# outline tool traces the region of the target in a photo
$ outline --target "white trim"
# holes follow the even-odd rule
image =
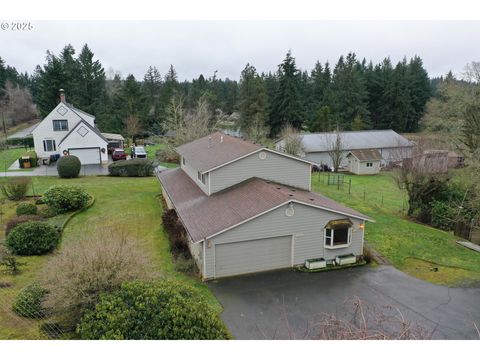
[[[237,158],[216,166],[199,172],[204,173],[205,173],[213,171],[237,161],[238,161],[251,155],[253,155],[261,151],[268,151],[272,153],[299,161],[310,164],[311,165],[315,165],[315,163],[310,161],[306,160],[281,152],[263,147],[247,154],[241,156]]]
[[[333,250],[335,249],[346,248],[350,246],[351,246],[352,240],[352,227],[348,227],[348,233],[347,244],[336,245],[326,245],[326,232],[327,230],[331,230],[332,234],[331,232],[330,243],[332,243],[333,242],[335,230],[333,229],[328,229],[324,228],[324,240],[323,238],[324,244],[324,248],[327,249]]]
[[[364,241],[365,225],[365,221],[363,221],[362,224],[363,224],[363,228],[361,228],[362,234],[361,240],[362,244],[362,254],[363,256]]]
[[[203,279],[206,279],[206,248],[205,241],[203,241],[203,254],[202,258],[203,264],[203,273],[202,275]]]
[[[295,266],[294,265],[294,256],[295,240],[295,234],[292,235],[291,244],[291,267]]]
[[[309,191],[311,191],[311,185],[312,179],[311,181],[312,177],[312,166],[314,165],[310,165],[310,169],[309,182]]]
[[[366,221],[376,222],[371,219],[365,218],[350,214],[333,210],[331,209],[315,205],[303,202],[293,199],[287,201],[265,211],[231,226],[211,235],[208,236],[204,239],[211,239],[211,238],[221,234],[243,224],[261,216],[292,202],[312,207],[339,214],[358,219]]]
[[[213,278],[216,278],[216,244],[214,243],[212,244],[213,250]]]
[[[211,190],[212,176],[212,172],[209,172],[208,175],[208,195],[211,195]]]

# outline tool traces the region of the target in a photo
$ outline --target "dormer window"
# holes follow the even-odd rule
[[[53,130],[56,131],[68,131],[68,121],[66,120],[53,120]]]

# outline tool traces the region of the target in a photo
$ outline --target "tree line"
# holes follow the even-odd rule
[[[199,106],[199,102],[207,103],[210,117],[231,123],[245,134],[253,138],[265,136],[276,137],[287,124],[295,129],[315,132],[330,131],[338,127],[343,130],[392,129],[401,132],[416,132],[419,128],[419,123],[432,92],[430,80],[420,57],[416,56],[409,60],[405,59],[394,65],[388,57],[378,64],[357,59],[356,54],[352,53],[340,57],[333,67],[328,63],[317,62],[311,71],[298,69],[293,53],[288,52],[276,71],[259,74],[253,65],[247,64],[241,73],[240,80],[220,79],[215,73],[210,76],[201,75],[190,81],[180,81],[173,65],[162,74],[155,66],[150,66],[141,80],[130,74],[124,78],[118,73],[107,75],[103,66],[88,46],[84,45],[78,54],[72,45],[66,45],[58,55],[48,51],[45,63],[36,67],[32,74],[18,73],[14,67],[7,66],[0,59],[0,88],[4,89],[7,80],[30,93],[41,117],[47,115],[58,102],[58,91],[61,87],[66,91],[67,101],[79,108],[96,116],[98,125],[102,130],[121,133],[138,132],[145,134],[161,134],[167,131],[175,105],[180,103],[186,112],[192,111]]]

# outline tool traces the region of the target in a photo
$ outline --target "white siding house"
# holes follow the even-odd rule
[[[77,156],[83,164],[102,164],[108,162],[107,146],[108,142],[105,138],[95,126],[95,117],[80,110],[75,108],[66,102],[62,91],[60,95],[61,101],[32,131],[35,151],[40,159],[48,159],[52,155],[64,156],[69,154]]]

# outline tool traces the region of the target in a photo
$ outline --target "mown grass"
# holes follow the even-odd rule
[[[169,278],[174,278],[198,288],[217,311],[221,311],[221,306],[205,284],[194,278],[175,271],[167,237],[162,225],[161,215],[163,211],[162,207],[160,186],[156,178],[119,178],[98,176],[100,177],[84,177],[76,179],[62,179],[50,177],[36,177],[32,179],[36,194],[42,193],[49,187],[56,184],[68,184],[82,186],[95,197],[95,202],[90,208],[74,216],[68,223],[63,232],[61,246],[70,242],[74,242],[86,233],[95,235],[95,229],[99,229],[109,226],[117,228],[138,240],[139,246],[143,247],[151,262],[161,276]],[[9,307],[13,298],[20,289],[34,280],[40,273],[43,265],[51,255],[42,257],[28,257],[20,259],[27,263],[21,274],[14,276],[0,275],[0,280],[12,282],[12,287],[5,289],[0,289],[0,296],[2,300],[2,308],[0,308],[0,338],[40,338],[37,321],[23,320],[12,313]],[[13,216],[14,208],[13,204],[9,204],[7,213],[5,217]],[[2,293],[8,291],[9,297],[5,298]]]
[[[0,152],[0,171],[4,172],[8,171],[8,168],[23,155],[26,151],[24,148],[14,148],[10,149],[2,150]]]
[[[455,286],[466,285],[480,282],[480,254],[455,244],[457,239],[453,234],[411,221],[405,215],[407,208],[407,195],[396,186],[391,173],[386,172],[373,176],[363,176],[345,175],[345,185],[339,189],[336,185],[328,185],[326,175],[312,174],[312,187],[314,191],[321,193],[373,218],[376,223],[366,223],[365,239],[392,262],[394,266],[416,277],[438,284]],[[436,264],[441,266],[430,266],[431,271],[425,271],[426,265],[420,261]],[[351,195],[348,190],[351,179]]]

